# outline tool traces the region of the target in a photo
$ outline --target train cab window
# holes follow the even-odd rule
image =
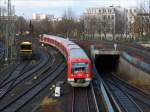
[[[21,49],[31,49],[31,45],[21,45]]]
[[[72,73],[75,74],[73,73],[83,72],[87,73],[88,71],[88,64],[86,63],[73,63],[72,66]]]

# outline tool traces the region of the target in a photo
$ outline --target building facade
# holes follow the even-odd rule
[[[123,32],[124,22],[125,22],[124,19],[125,19],[124,15],[125,9],[120,7],[115,7],[111,6],[109,7],[92,8],[90,8],[86,9],[86,12],[84,14],[84,24],[85,32],[87,33],[91,33],[103,35],[110,34],[108,35],[114,36],[116,34],[121,33]]]
[[[142,13],[142,11],[140,9],[136,8],[126,8],[125,10],[125,14],[126,20],[125,18],[126,22],[125,31],[126,35],[133,36],[133,31],[134,33],[133,29],[134,31],[133,26],[133,24],[136,22],[138,13]]]
[[[135,21],[135,17],[136,19],[137,14],[141,12],[142,11],[136,8],[123,8],[118,6],[114,7],[115,6],[109,6],[111,7],[107,7],[91,8],[87,8],[84,14],[84,25],[85,33],[88,34],[92,34],[90,33],[106,36],[107,34],[107,36],[109,35],[114,37],[118,35],[120,36],[124,36],[131,35],[132,27],[132,25]]]

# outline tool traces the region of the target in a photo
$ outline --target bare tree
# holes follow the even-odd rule
[[[96,26],[98,33],[100,36],[101,39],[102,27],[101,19],[99,17],[97,20],[97,24],[96,25],[98,26]]]
[[[143,38],[146,34],[148,37],[150,30],[149,32],[150,26],[150,21],[149,17],[150,19],[149,14],[143,13],[145,14],[137,14],[137,16],[135,16],[135,20],[131,25],[131,31],[134,35],[136,37],[141,37],[143,40]]]
[[[67,10],[69,11],[65,11],[62,18],[62,24],[64,28],[63,34],[64,32],[65,34],[65,36],[68,37],[73,37],[74,31],[76,28],[76,20],[74,12],[70,9]]]
[[[97,17],[93,16],[90,21],[90,33],[92,38],[96,37],[95,36],[96,30],[97,32],[97,26],[96,28],[97,24],[96,26],[97,21],[96,23],[96,18]]]
[[[20,18],[19,16],[16,22],[16,32],[21,33],[22,35],[23,32],[28,30],[29,29],[28,25],[29,25],[27,21],[23,18],[25,17],[20,16]]]
[[[46,18],[46,19],[38,21],[32,21],[32,24],[34,29],[33,32],[35,36],[36,34],[36,36],[40,34],[45,34],[43,33],[48,34],[53,34],[53,22],[49,20]]]
[[[109,28],[108,20],[105,18],[102,20],[102,24],[103,28],[102,26],[102,31],[104,35],[104,39],[106,39],[106,36],[109,31],[108,27]]]

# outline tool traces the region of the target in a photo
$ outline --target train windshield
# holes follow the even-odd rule
[[[31,49],[31,45],[21,45],[21,49]]]
[[[72,72],[73,74],[79,72],[83,72],[87,73],[88,71],[88,63],[73,63],[72,66]]]

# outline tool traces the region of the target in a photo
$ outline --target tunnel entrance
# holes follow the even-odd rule
[[[118,66],[119,58],[119,54],[117,55],[109,55],[111,54],[108,55],[104,54],[106,55],[98,54],[100,55],[95,55],[95,61],[94,59],[97,70],[100,74],[105,73],[116,72]]]

